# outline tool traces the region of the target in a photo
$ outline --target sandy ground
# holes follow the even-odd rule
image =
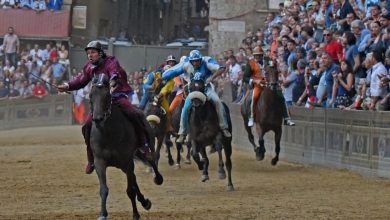
[[[200,174],[195,165],[183,165],[179,171],[168,165],[166,158],[162,158],[160,168],[165,180],[163,186],[156,186],[150,173],[145,173],[143,165],[137,164],[137,178],[142,191],[153,203],[152,209],[148,212],[138,205],[142,219],[213,219],[229,220],[235,219],[390,219],[390,180],[364,177],[348,171],[316,167],[306,167],[302,165],[281,162],[275,167],[270,166],[270,157],[261,162],[255,161],[253,152],[236,149],[233,153],[233,180],[235,192],[226,192],[226,180],[217,179],[217,155],[211,155],[210,181],[203,183],[199,182]],[[0,131],[0,219],[94,219],[98,217],[100,200],[97,175],[84,175],[85,150],[79,126],[67,126],[63,127],[48,127]],[[132,215],[130,202],[125,193],[126,187],[125,175],[111,167],[108,171],[108,182],[110,190],[108,201],[109,219],[131,219]]]

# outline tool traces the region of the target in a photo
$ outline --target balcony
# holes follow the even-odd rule
[[[0,9],[0,34],[3,35],[7,33],[10,26],[14,27],[16,34],[21,38],[49,39],[53,39],[57,38],[60,39],[69,38],[70,34],[70,10],[54,11],[45,11],[38,13],[33,10],[21,9]]]

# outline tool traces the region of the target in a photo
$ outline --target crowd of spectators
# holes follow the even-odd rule
[[[61,83],[68,78],[67,75],[69,66],[68,51],[65,44],[46,43],[44,47],[35,42],[32,47],[30,43],[21,43],[11,26],[8,33],[4,37],[3,43],[0,47],[0,100],[7,99],[41,97],[51,94],[57,94],[57,90],[54,86]]]
[[[232,84],[233,90],[232,99],[236,102],[241,102],[246,90],[246,86],[243,82],[242,78],[248,60],[253,58],[252,54],[253,50],[262,50],[263,56],[269,56],[277,63],[277,67],[280,73],[280,80],[286,101],[288,105],[305,106],[309,108],[318,107],[349,109],[387,110],[389,106],[390,90],[389,91],[390,67],[390,14],[389,9],[390,1],[376,0],[288,0],[280,4],[278,13],[269,13],[261,28],[248,32],[246,37],[241,43],[239,51],[227,50],[218,59],[220,63],[224,64],[228,67],[224,78],[220,79],[221,84],[228,82]]]
[[[0,8],[7,9],[7,8],[20,9],[29,9],[34,10],[37,12],[39,12],[47,10],[53,11],[57,11],[61,10],[61,9],[63,2],[62,0],[0,0]]]

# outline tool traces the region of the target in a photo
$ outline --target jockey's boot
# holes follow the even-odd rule
[[[246,124],[250,127],[253,127],[254,123],[254,121],[253,117],[250,117],[248,120],[248,124]]]
[[[95,168],[93,163],[88,162],[85,169],[85,173],[87,174],[91,174],[94,170],[94,168]]]
[[[284,121],[284,125],[289,126],[295,126],[295,123],[289,118],[285,118]]]
[[[179,136],[176,140],[176,144],[177,143],[183,144],[185,139],[185,136],[187,135],[183,134],[179,134]]]
[[[227,128],[223,128],[225,129],[222,129],[222,132],[225,137],[231,137],[232,136],[230,132],[229,132]]]

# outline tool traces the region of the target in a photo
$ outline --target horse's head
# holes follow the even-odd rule
[[[108,76],[104,74],[98,74],[100,75],[95,75],[92,81],[92,86],[90,94],[90,98],[91,108],[93,115],[93,121],[98,122],[104,121],[104,120],[110,116],[111,112],[111,98],[109,80]]]
[[[278,80],[279,76],[278,73],[277,68],[276,68],[272,66],[266,65],[264,69],[265,69],[265,75],[267,80],[267,84],[270,89],[270,90],[275,91],[278,89],[278,84],[279,86]]]
[[[206,102],[205,87],[205,83],[203,80],[199,79],[197,80],[192,80],[190,83],[189,88],[190,92],[188,96],[190,99],[193,107],[198,107],[202,105]]]
[[[152,129],[158,128],[161,123],[164,123],[166,116],[167,113],[161,105],[161,101],[153,101],[152,103],[151,101],[146,111],[147,120],[149,123]]]

